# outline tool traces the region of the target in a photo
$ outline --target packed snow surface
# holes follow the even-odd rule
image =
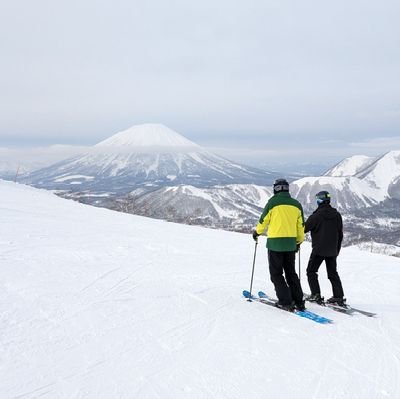
[[[344,398],[400,398],[400,305],[399,301],[400,259],[343,248],[339,260],[339,268],[348,301],[355,306],[378,313],[376,318],[344,315],[312,304],[309,309],[334,320],[333,325],[322,325],[256,302],[250,303],[241,297],[242,290],[249,288],[254,247],[252,236],[169,223],[92,207],[61,199],[48,192],[0,181],[0,207],[2,219],[0,226],[0,398],[161,398],[165,399],[192,398],[260,399],[269,398]],[[261,289],[273,295],[273,290],[267,272],[264,238],[260,238],[255,268],[254,291]],[[304,269],[310,249],[305,243],[301,252],[303,286],[307,292]],[[322,267],[320,277],[323,294],[331,294],[325,271]]]

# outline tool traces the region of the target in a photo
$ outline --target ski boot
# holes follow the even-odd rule
[[[325,301],[329,304],[337,305],[342,307],[346,307],[346,299],[342,297],[332,297]]]
[[[324,304],[324,299],[318,292],[317,294],[313,294],[308,297],[307,300],[310,302],[316,302],[318,304]]]
[[[290,304],[281,304],[280,302],[276,302],[275,305],[275,306],[279,308],[290,312],[294,312],[295,308],[295,307],[294,303]]]
[[[295,309],[298,311],[305,311],[306,309],[305,305],[305,301],[304,300],[300,302],[295,304]]]

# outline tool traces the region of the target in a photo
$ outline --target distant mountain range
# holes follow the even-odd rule
[[[311,213],[316,206],[314,199],[314,194],[321,190],[328,190],[332,196],[332,205],[342,212],[345,220],[345,244],[358,244],[366,248],[370,248],[376,251],[382,251],[386,249],[387,253],[399,254],[400,240],[400,151],[391,151],[376,158],[358,156],[347,158],[331,169],[324,176],[305,178],[295,181],[292,186],[292,193],[304,206],[306,214]],[[380,245],[371,245],[376,242]]]
[[[128,193],[139,186],[154,187],[159,187],[188,184],[198,187],[206,187],[224,184],[252,184],[269,185],[277,177],[277,173],[268,172],[256,168],[240,165],[213,154],[174,131],[160,124],[146,124],[134,126],[129,129],[118,133],[96,145],[86,154],[62,161],[56,164],[36,171],[28,175],[24,182],[43,188],[76,192],[90,191],[96,193],[106,192],[119,193]]]
[[[293,184],[292,192],[304,205],[305,209],[311,211],[315,205],[313,197],[318,191],[325,190],[331,193],[333,199],[332,202],[339,210],[348,212],[362,208],[375,206],[386,200],[396,199],[400,199],[400,151],[391,151],[379,157],[375,158],[357,156],[348,158],[344,160],[320,177],[309,177],[296,180]]]
[[[259,217],[267,201],[272,195],[272,189],[264,186],[235,184],[233,185],[217,186],[206,188],[202,188],[184,185],[171,187],[163,187],[151,192],[137,189],[125,197],[120,198],[105,206],[117,210],[181,223],[202,225],[210,227],[243,232],[249,232],[254,227],[254,223]]]
[[[85,154],[68,159],[31,173],[25,178],[25,182],[38,187],[55,190],[61,195],[81,202],[136,214],[177,222],[202,225],[236,231],[250,232],[257,221],[265,204],[272,195],[272,182],[283,174],[240,165],[213,154],[165,126],[156,124],[137,125],[116,134],[98,144]],[[318,191],[327,190],[332,194],[332,205],[343,213],[347,231],[346,240],[347,244],[371,241],[400,247],[400,214],[399,210],[400,196],[400,151],[392,151],[378,157],[356,156],[345,159],[320,176],[297,179],[291,182],[291,194],[303,204],[306,216],[316,208],[314,197]]]

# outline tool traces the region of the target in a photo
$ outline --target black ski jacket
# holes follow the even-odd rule
[[[321,204],[307,220],[305,223],[305,233],[311,232],[313,253],[320,256],[328,257],[337,256],[340,251],[343,238],[343,225],[342,218],[339,212],[329,204]]]

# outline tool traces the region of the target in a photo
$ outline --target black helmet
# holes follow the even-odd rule
[[[316,194],[316,198],[318,205],[325,203],[329,204],[331,200],[331,196],[330,196],[329,192],[325,191],[321,191]]]
[[[280,178],[278,179],[276,179],[273,185],[274,194],[278,193],[279,192],[289,192],[289,184],[286,179]]]

